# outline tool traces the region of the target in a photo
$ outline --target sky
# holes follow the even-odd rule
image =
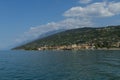
[[[56,30],[65,29],[65,30],[70,29],[86,27],[100,27],[110,25],[120,25],[120,1],[118,0],[0,0],[0,50],[6,49],[10,49],[10,48],[22,43],[23,42],[31,40],[37,38],[42,34],[46,33],[47,32]]]

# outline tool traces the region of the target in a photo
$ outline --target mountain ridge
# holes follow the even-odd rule
[[[120,26],[118,25],[119,26],[115,26],[99,27],[88,27],[73,29],[60,32],[59,33],[48,36],[41,39],[38,39],[32,42],[28,43],[24,45],[13,48],[13,49],[17,49],[32,50],[38,50],[38,48],[45,47],[45,46],[48,47],[65,46],[76,44],[78,45],[79,43],[79,45],[82,44],[80,45],[85,44],[94,45],[96,49],[97,48],[110,48],[117,47],[112,45],[119,44],[120,38]]]

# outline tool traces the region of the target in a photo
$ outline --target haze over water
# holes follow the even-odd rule
[[[120,51],[99,51],[95,50],[97,51],[0,51],[0,80],[120,80]]]

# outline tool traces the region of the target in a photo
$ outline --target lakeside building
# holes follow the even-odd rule
[[[105,49],[103,48],[108,49],[107,48],[109,49],[110,48],[120,48],[120,42],[117,42],[110,45],[110,47],[108,48],[109,47],[104,47],[100,48],[102,47],[97,47],[96,48],[95,43],[91,43],[79,44],[66,45],[58,46],[45,46],[47,45],[37,48],[37,50],[88,50],[101,49]],[[101,43],[102,45],[104,44],[102,43]]]
[[[95,49],[95,46],[92,45],[91,47],[89,44],[77,44],[79,45],[75,44],[71,44],[73,45],[67,45],[69,46],[64,45],[60,46],[53,46],[55,47],[50,46],[46,47],[48,46],[39,47],[38,50],[74,50],[87,49]]]

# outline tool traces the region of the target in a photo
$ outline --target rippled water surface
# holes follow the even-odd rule
[[[120,51],[0,51],[0,80],[120,80]]]

